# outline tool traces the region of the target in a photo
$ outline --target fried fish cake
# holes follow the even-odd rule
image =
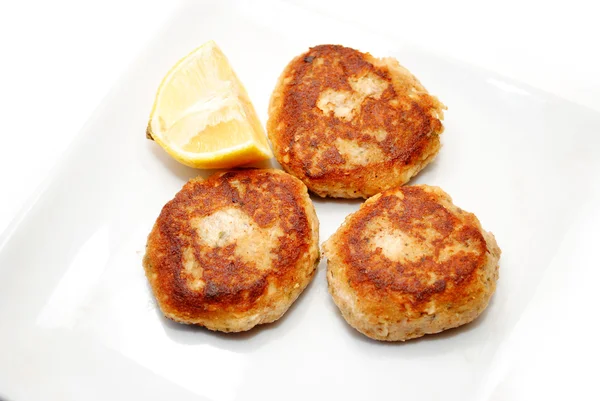
[[[193,179],[163,208],[148,238],[146,252],[143,262],[146,274],[160,308],[166,317],[179,322],[204,326],[211,330],[234,332],[249,330],[256,325],[275,321],[283,315],[308,284],[313,276],[320,256],[318,245],[318,219],[304,183],[282,171],[253,169],[231,171],[214,175],[206,180]]]
[[[293,59],[280,76],[270,102],[267,129],[277,160],[286,171],[299,178],[315,193],[323,197],[354,198],[366,198],[387,189],[405,184],[434,158],[440,148],[439,136],[443,131],[442,119],[445,106],[435,97],[430,95],[417,79],[393,58],[376,59],[369,54],[338,45],[320,45]]]
[[[453,205],[451,198],[439,188],[422,185],[405,187],[386,191],[367,200],[358,211],[348,217],[338,230],[322,247],[328,261],[327,278],[331,295],[346,321],[360,332],[373,339],[389,341],[402,341],[441,331],[471,322],[485,309],[495,289],[498,276],[498,263],[501,252],[492,234],[483,230],[476,216]]]

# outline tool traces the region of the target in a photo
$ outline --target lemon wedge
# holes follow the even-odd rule
[[[173,67],[164,78],[157,92],[147,129],[147,136],[154,140],[179,162],[192,167],[205,169],[216,168],[229,168],[268,159],[273,156],[263,127],[244,87],[236,75],[224,54],[214,41],[209,41],[186,56]]]

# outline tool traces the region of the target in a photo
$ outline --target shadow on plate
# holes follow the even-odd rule
[[[439,172],[440,160],[440,156],[438,155],[428,164],[415,176],[405,185],[417,185],[422,184],[435,185],[434,183],[435,179]]]
[[[345,205],[356,206],[356,208],[366,201],[362,198],[353,199],[335,198],[324,198],[317,195],[309,191],[312,202],[316,205],[332,204]]]
[[[343,325],[347,334],[361,346],[355,347],[359,350],[369,353],[373,352],[374,347],[383,350],[387,353],[393,348],[403,349],[402,350],[404,356],[412,356],[411,353],[407,353],[408,350],[415,350],[417,356],[421,357],[427,353],[423,351],[423,345],[435,345],[439,343],[440,347],[430,348],[435,354],[441,354],[447,352],[452,351],[454,347],[449,347],[450,342],[446,341],[464,336],[468,333],[483,325],[488,318],[489,311],[494,301],[493,297],[487,308],[483,311],[479,317],[470,323],[434,334],[428,334],[418,338],[409,340],[404,342],[400,341],[381,341],[372,339],[366,336],[355,329],[346,322],[341,313],[331,298],[329,298],[329,306],[336,309],[336,315]],[[460,342],[454,342],[455,346],[461,344]]]
[[[162,165],[176,177],[185,182],[189,181],[191,179],[199,176],[205,179],[216,173],[229,170],[231,169],[196,169],[180,163],[171,156],[157,144],[149,140],[147,146],[149,147],[152,154]],[[239,169],[254,168],[265,169],[270,168],[281,169],[278,163],[272,158],[272,159],[241,166],[233,169]]]
[[[182,181],[186,182],[192,178],[199,176],[206,178],[214,173],[210,170],[201,170],[186,166],[180,163],[173,158],[163,149],[157,144],[149,140],[147,146],[149,147],[152,154],[165,168]]]
[[[189,345],[209,344],[219,348],[237,352],[245,352],[254,351],[261,346],[271,340],[275,336],[279,338],[283,336],[297,325],[293,321],[300,322],[298,314],[302,312],[301,310],[306,301],[307,295],[313,288],[315,280],[314,277],[299,297],[290,307],[282,317],[273,323],[259,325],[245,332],[231,333],[227,333],[215,331],[211,331],[202,326],[181,324],[171,320],[165,317],[157,304],[155,310],[163,326],[168,337],[177,343]],[[147,283],[149,291],[151,292],[150,285]],[[153,296],[153,298],[156,305],[156,301]]]

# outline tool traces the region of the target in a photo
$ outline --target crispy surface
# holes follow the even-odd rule
[[[349,198],[368,197],[389,188],[402,185],[421,170],[437,153],[440,147],[439,136],[443,130],[441,122],[445,106],[427,92],[417,79],[393,58],[377,59],[366,53],[336,45],[321,45],[313,48],[291,61],[280,77],[271,99],[267,129],[277,159],[284,169],[302,180],[312,191],[321,196]]]
[[[279,170],[236,170],[213,175],[205,181],[198,179],[190,180],[175,197],[165,205],[148,238],[144,267],[155,296],[161,309],[166,316],[179,322],[203,325],[212,330],[229,331],[248,330],[257,324],[271,322],[280,318],[308,284],[314,273],[319,258],[318,241],[318,222],[306,188],[299,180]]]
[[[330,292],[348,322],[364,334],[375,339],[392,341],[409,339],[455,327],[472,321],[485,309],[495,289],[500,251],[492,234],[483,231],[477,218],[453,205],[450,197],[441,188],[424,186],[406,186],[371,197],[356,213],[349,216],[341,227],[324,245],[324,253],[328,260],[328,279]]]

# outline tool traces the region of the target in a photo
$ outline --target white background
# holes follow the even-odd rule
[[[84,1],[59,0],[32,2],[0,2],[0,114],[2,122],[0,156],[0,231],[1,233],[40,184],[115,81],[144,46],[167,20],[178,5],[178,1]],[[409,1],[351,1],[291,0],[307,7],[397,38],[399,44],[409,44],[491,70],[600,111],[600,30],[596,2],[579,0],[561,1]]]
[[[96,2],[55,1],[7,3],[0,4],[0,106],[2,121],[0,156],[0,232],[4,229],[45,177],[113,84],[137,54],[168,19],[177,6],[176,2]],[[600,24],[594,2],[464,1],[390,2],[387,6],[373,0],[357,3],[312,1],[304,2],[313,9],[394,36],[400,44],[409,44],[485,68],[555,94],[600,112],[600,56],[597,42],[600,37]],[[536,294],[522,322],[510,340],[532,365],[512,367],[503,372],[506,382],[521,388],[520,399],[586,398],[588,389],[595,387],[594,365],[587,367],[586,361],[593,362],[598,349],[591,322],[595,321],[597,270],[592,277],[584,268],[586,261],[566,269],[560,264],[573,259],[563,252],[558,254]],[[596,246],[595,235],[597,228],[591,223],[582,222],[565,235],[564,249],[584,249]],[[511,399],[512,389],[499,383],[492,399]],[[573,376],[560,377],[553,363],[566,364]],[[570,286],[572,294],[578,292],[580,296],[566,299],[555,296]],[[587,331],[582,333],[577,323],[586,318]],[[579,281],[569,278],[569,271],[581,273]]]

